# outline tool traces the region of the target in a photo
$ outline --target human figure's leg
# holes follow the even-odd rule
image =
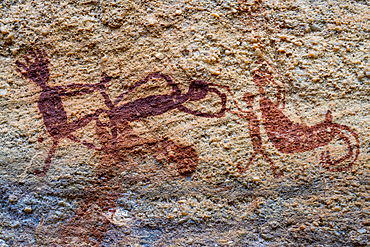
[[[252,155],[249,159],[248,163],[247,163],[246,167],[242,168],[239,162],[237,165],[237,167],[240,174],[244,173],[249,167],[253,161],[256,157],[258,153],[259,152],[254,151]]]

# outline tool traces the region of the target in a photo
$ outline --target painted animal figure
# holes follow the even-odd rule
[[[208,118],[222,117],[225,114],[227,97],[217,89],[209,86],[216,86],[218,85],[208,83],[202,80],[196,80],[191,82],[187,93],[182,94],[178,87],[169,76],[162,73],[154,73],[147,75],[144,79],[137,82],[127,91],[123,93],[113,102],[111,100],[105,90],[105,86],[101,86],[101,93],[109,110],[105,110],[101,109],[99,113],[106,113],[109,118],[109,124],[104,124],[97,120],[97,125],[101,127],[109,127],[112,133],[113,143],[118,138],[117,126],[120,125],[127,126],[129,122],[140,120],[152,116],[156,116],[175,109],[197,116]],[[164,79],[172,88],[172,94],[152,95],[129,102],[122,105],[118,105],[125,95],[131,93],[136,88],[148,82],[153,79]],[[187,108],[183,104],[188,101],[195,102],[205,98],[209,93],[215,93],[221,98],[221,108],[219,112],[215,113],[205,113]]]
[[[42,116],[46,129],[53,139],[53,144],[45,161],[44,166],[42,171],[36,170],[33,172],[39,176],[45,176],[51,164],[51,159],[55,153],[59,142],[62,138],[67,138],[73,141],[84,145],[91,149],[100,150],[96,147],[91,143],[80,140],[72,134],[72,133],[88,124],[98,116],[99,112],[93,114],[89,114],[79,119],[69,122],[67,120],[67,115],[62,103],[61,97],[66,96],[71,96],[84,94],[88,94],[100,89],[103,84],[109,81],[107,78],[103,78],[98,84],[70,84],[66,86],[59,86],[51,87],[47,84],[49,80],[49,75],[48,60],[46,52],[38,50],[37,48],[36,53],[32,50],[29,51],[31,57],[25,56],[24,57],[26,64],[16,61],[17,66],[16,70],[24,76],[38,85],[42,88],[37,105]]]
[[[36,53],[32,50],[29,51],[31,58],[24,56],[26,64],[16,61],[17,66],[16,70],[27,78],[39,85],[42,89],[38,102],[38,107],[43,117],[44,123],[49,133],[53,139],[53,144],[45,161],[44,166],[42,171],[36,170],[33,172],[39,176],[45,176],[51,164],[51,159],[55,153],[60,140],[66,138],[84,145],[91,149],[101,150],[105,147],[96,147],[91,143],[80,140],[71,133],[89,124],[92,120],[96,120],[97,125],[101,127],[110,127],[114,143],[118,136],[117,125],[124,125],[128,126],[129,122],[140,120],[152,116],[156,116],[175,109],[197,116],[209,118],[222,117],[226,109],[227,96],[215,88],[210,86],[214,85],[201,80],[192,81],[186,94],[182,94],[178,87],[169,76],[161,73],[154,73],[150,74],[143,80],[137,82],[124,93],[120,94],[113,104],[106,92],[105,84],[112,79],[108,77],[103,77],[99,83],[93,84],[70,84],[66,86],[62,86],[50,87],[47,83],[49,80],[49,72],[47,55],[45,51],[41,51],[37,48]],[[89,114],[81,118],[71,122],[67,122],[67,115],[62,103],[61,96],[72,96],[91,93],[98,90],[101,93],[109,110],[99,109],[94,114]],[[160,79],[164,79],[172,88],[172,94],[153,95],[120,105],[118,105],[125,95],[132,92],[136,88],[152,79]],[[218,95],[221,99],[222,106],[220,111],[216,113],[204,113],[190,109],[182,105],[184,103],[188,101],[198,101],[206,97],[208,93],[213,93]],[[103,124],[99,119],[99,114],[106,113],[110,120],[108,124]],[[29,61],[33,58],[33,62]]]
[[[328,152],[322,152],[321,159],[321,163],[324,168],[330,171],[343,171],[351,168],[358,157],[359,153],[359,140],[357,134],[347,126],[332,122],[332,116],[330,111],[327,112],[325,120],[321,123],[311,126],[293,122],[278,108],[279,102],[275,103],[265,95],[265,88],[268,82],[278,86],[270,72],[258,70],[253,73],[253,81],[259,90],[260,98],[260,109],[262,113],[262,120],[264,128],[269,139],[280,152],[289,154],[308,151],[327,145],[336,138],[342,140],[346,143],[348,151],[346,155],[336,160],[332,160]],[[252,142],[255,152],[260,152],[266,156],[260,146],[260,142],[256,143]],[[243,118],[255,119],[254,115],[247,111],[241,111],[248,115]],[[352,145],[350,137],[346,135],[346,132],[351,134],[356,143]],[[341,167],[334,167],[348,160],[349,164]],[[257,129],[257,124],[252,124],[253,128]],[[252,157],[246,168],[247,168],[255,156]],[[258,134],[257,130],[252,131]],[[272,166],[274,174],[274,167]]]

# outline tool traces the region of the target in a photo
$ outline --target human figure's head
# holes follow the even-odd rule
[[[198,101],[206,97],[207,94],[209,90],[209,86],[207,82],[200,80],[194,80],[196,81],[192,81],[189,87],[189,89],[187,93],[188,99],[192,101]]]
[[[255,95],[249,92],[245,93],[243,96],[243,100],[247,103],[248,107],[253,107],[254,99]]]
[[[267,71],[258,70],[253,73],[253,80],[254,84],[258,87],[265,87],[267,84],[267,82],[269,74],[265,72]]]

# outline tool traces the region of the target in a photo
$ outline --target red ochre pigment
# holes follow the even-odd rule
[[[113,146],[118,136],[117,131],[117,125],[139,120],[152,116],[157,116],[172,110],[176,109],[196,116],[208,118],[220,118],[225,114],[227,97],[215,88],[209,86],[207,82],[200,80],[196,80],[191,82],[187,93],[182,94],[180,90],[170,77],[161,73],[152,73],[136,83],[125,92],[120,95],[113,103],[106,92],[105,84],[112,79],[108,77],[103,77],[99,83],[93,84],[70,84],[66,86],[61,86],[51,87],[47,85],[49,78],[48,58],[46,52],[36,49],[37,54],[32,50],[29,51],[31,58],[24,56],[26,64],[16,61],[17,71],[21,73],[27,78],[39,85],[42,89],[38,102],[38,108],[43,116],[44,124],[53,139],[53,144],[45,161],[44,166],[42,171],[36,170],[33,172],[39,176],[45,176],[51,164],[51,159],[55,153],[60,140],[66,138],[82,144],[91,149],[102,150],[91,143],[80,140],[71,133],[89,124],[92,120],[96,120],[97,125],[101,127],[110,127],[113,138]],[[89,114],[72,122],[67,122],[67,115],[62,103],[61,96],[73,96],[92,93],[95,91],[100,91],[109,110],[98,109],[94,114]],[[117,106],[126,94],[131,93],[135,89],[153,79],[163,78],[173,89],[172,94],[157,95],[153,95]],[[222,105],[221,110],[217,113],[204,113],[186,108],[182,104],[188,101],[198,101],[206,97],[208,93],[215,93],[220,97]],[[98,116],[105,112],[109,117],[110,121],[107,125],[100,122]],[[33,62],[29,61],[33,58]]]

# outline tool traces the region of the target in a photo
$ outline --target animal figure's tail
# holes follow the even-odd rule
[[[323,167],[329,171],[336,171],[334,172],[343,171],[350,169],[356,161],[358,157],[360,152],[359,139],[357,133],[356,133],[351,129],[347,126],[333,123],[330,125],[336,129],[332,131],[334,131],[338,134],[339,138],[343,140],[347,145],[348,146],[348,150],[347,154],[340,158],[336,160],[332,160],[330,156],[329,151],[323,152],[322,151],[321,158],[321,163]],[[343,162],[351,159],[352,157],[353,159],[348,165],[340,167],[334,167],[337,165]],[[349,136],[344,133],[343,131],[345,131],[351,134],[355,140],[356,142],[353,146],[352,144]],[[355,147],[355,152],[354,150]]]

